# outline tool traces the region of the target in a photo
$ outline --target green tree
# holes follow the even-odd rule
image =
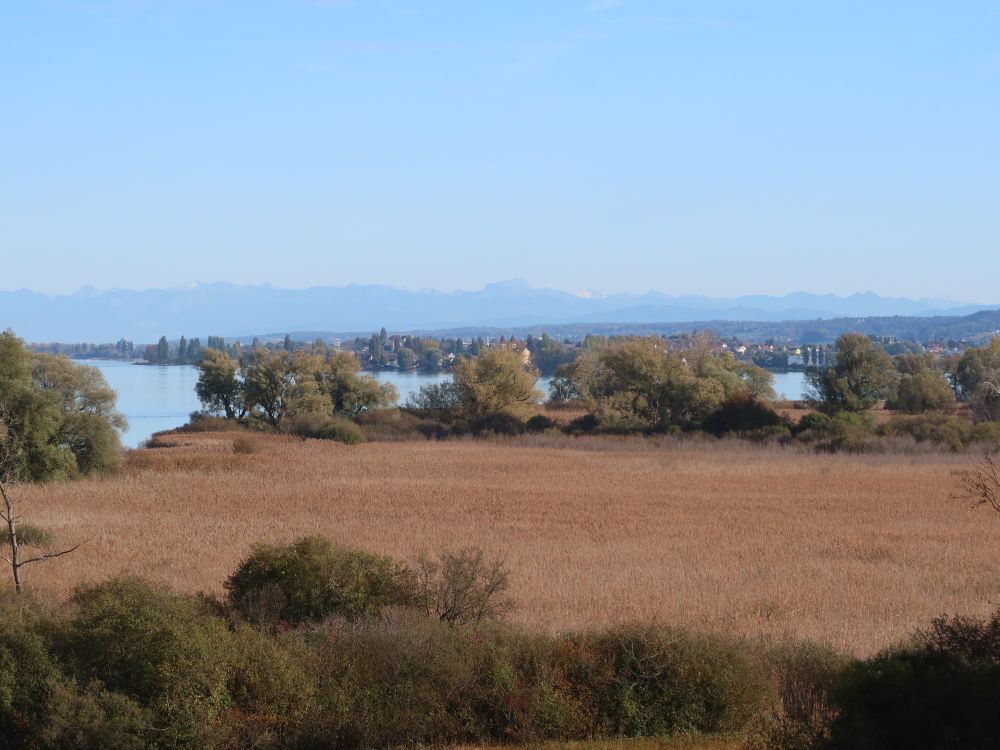
[[[949,408],[955,403],[955,396],[943,373],[935,368],[933,358],[929,355],[904,355],[896,358],[895,366],[900,375],[895,397],[887,405],[891,408],[916,414],[931,411],[941,411]]]
[[[126,427],[125,419],[115,408],[115,395],[96,368],[76,365],[65,357],[30,353],[19,338],[8,331],[0,334],[0,522],[0,542],[6,553],[1,557],[11,568],[16,591],[22,592],[21,567],[65,554],[76,548],[57,550],[52,547],[50,534],[26,522],[15,511],[15,487],[21,482],[71,478],[83,474],[109,470],[118,464],[121,449],[118,432]]]
[[[600,351],[592,385],[588,389],[599,417],[605,422],[633,422],[637,428],[663,429],[671,425],[698,421],[724,401],[726,394],[724,384],[710,377],[699,378],[680,352],[664,352],[660,343],[653,339],[642,339],[609,346]]]
[[[697,338],[689,349],[681,351],[668,350],[663,340],[655,337],[629,339],[612,343],[591,340],[586,351],[572,363],[560,368],[552,387],[553,396],[566,400],[578,400],[607,424],[627,425],[644,430],[663,430],[672,425],[697,424],[727,399],[738,393],[744,393],[757,398],[768,399],[773,396],[770,374],[757,366],[740,364],[730,353],[719,355],[713,353],[710,339]]]
[[[397,355],[397,365],[400,370],[411,370],[415,365],[416,361],[416,357],[414,353],[411,349],[405,347],[400,349]]]
[[[954,368],[953,376],[958,385],[961,397],[968,400],[974,417],[978,421],[1000,421],[1000,335],[992,339],[986,346],[967,349]]]
[[[243,397],[243,384],[239,364],[223,351],[213,348],[203,349],[202,357],[198,363],[199,376],[195,387],[196,393],[205,410],[211,413],[223,413],[227,419],[243,419],[246,413],[245,401]]]
[[[322,393],[329,397],[333,414],[354,417],[369,409],[390,407],[395,404],[399,394],[391,383],[381,383],[370,375],[359,375],[360,364],[354,355],[346,352],[335,352],[323,365],[316,375]]]
[[[391,384],[381,384],[372,376],[358,374],[360,366],[353,354],[335,351],[329,358],[300,349],[290,354],[282,350],[271,352],[260,347],[238,363],[223,352],[207,350],[198,366],[200,371],[196,391],[206,411],[213,413],[223,412],[227,418],[243,421],[252,420],[277,429],[285,418],[302,414],[319,414],[355,417],[367,409],[387,407],[395,403],[398,394]]]
[[[369,351],[372,363],[376,365],[382,365],[384,362],[383,346],[381,338],[377,334],[373,334],[369,341]]]
[[[882,350],[874,346],[868,337],[858,333],[849,333],[838,337],[836,344],[836,358],[831,366],[822,370],[811,368],[806,372],[807,396],[823,411],[828,413],[865,411],[879,403],[894,396],[897,379],[897,374],[888,355]]]
[[[543,394],[535,387],[538,376],[538,371],[524,367],[521,355],[508,349],[491,349],[470,360],[460,360],[453,369],[453,378],[462,408],[468,416],[476,418],[492,414],[506,414],[516,417],[526,416],[536,411]]]
[[[331,404],[328,395],[324,393],[318,376],[323,363],[320,357],[302,352],[294,353],[290,355],[282,350],[271,352],[261,349],[254,352],[249,361],[244,367],[243,395],[248,415],[261,420],[270,426],[277,428],[285,418],[303,413],[330,413]]]
[[[73,453],[78,473],[103,472],[115,468],[120,460],[121,448],[119,436],[127,427],[127,420],[116,408],[116,395],[97,368],[78,365],[65,357],[46,354],[35,354],[32,376],[35,385],[54,400],[59,416],[57,430],[51,438],[64,445]]]
[[[104,471],[114,468],[120,459],[120,445],[118,433],[126,428],[125,418],[115,409],[115,395],[97,369],[78,365],[65,357],[28,352],[21,340],[8,331],[0,334],[0,409],[4,413],[5,427],[0,433],[0,440],[10,441],[8,471],[13,480],[36,481],[70,478],[95,471]]]
[[[442,363],[442,359],[441,350],[434,348],[426,348],[421,358],[422,367],[426,370],[436,371],[441,369]]]
[[[165,336],[161,336],[156,347],[156,362],[159,364],[166,364],[169,360],[169,345]]]
[[[967,349],[957,363],[956,374],[961,390],[963,398],[969,399],[977,387],[985,381],[994,380],[1000,369],[1000,335],[992,339],[988,344],[982,347],[972,347]]]

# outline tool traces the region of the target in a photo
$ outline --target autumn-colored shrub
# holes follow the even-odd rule
[[[233,452],[237,454],[246,455],[252,455],[260,452],[261,448],[260,442],[248,435],[240,435],[233,439]]]

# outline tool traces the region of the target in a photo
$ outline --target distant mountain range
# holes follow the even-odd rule
[[[138,290],[83,288],[75,294],[51,296],[26,290],[0,293],[0,328],[10,328],[29,342],[111,342],[124,336],[139,343],[153,342],[163,334],[170,338],[215,335],[234,337],[285,331],[366,332],[384,327],[400,331],[530,327],[544,325],[593,324],[643,324],[710,321],[752,321],[819,320],[876,316],[963,316],[1000,305],[970,305],[944,300],[885,298],[870,292],[843,297],[799,292],[782,296],[753,295],[734,298],[713,298],[705,296],[671,296],[656,292],[641,294],[577,294],[532,287],[521,279],[491,284],[479,291],[414,291],[374,285],[280,289],[269,286],[239,286],[226,283],[196,284],[178,288]]]

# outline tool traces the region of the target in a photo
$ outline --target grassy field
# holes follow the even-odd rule
[[[28,587],[54,598],[65,597],[76,584],[127,571],[166,581],[181,590],[221,592],[222,582],[257,540],[279,541],[322,532],[343,543],[406,559],[426,550],[476,545],[505,558],[513,571],[514,619],[530,626],[554,629],[582,628],[626,621],[655,621],[742,633],[804,636],[865,655],[945,612],[984,613],[998,600],[1000,517],[952,498],[958,472],[970,466],[973,458],[947,455],[837,456],[733,442],[684,442],[631,439],[541,437],[516,440],[372,443],[357,446],[254,435],[258,453],[233,453],[234,433],[173,434],[158,442],[170,446],[134,452],[119,477],[18,489],[25,517],[54,531],[61,542],[85,545],[72,555],[26,569]]]

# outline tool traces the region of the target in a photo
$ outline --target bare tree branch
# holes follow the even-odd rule
[[[0,519],[6,527],[3,540],[10,550],[9,556],[0,557],[11,568],[16,592],[20,594],[24,590],[20,574],[21,568],[28,564],[58,557],[68,554],[79,548],[79,544],[71,548],[54,551],[47,551],[40,555],[22,560],[20,556],[20,547],[22,542],[28,546],[47,546],[47,535],[42,530],[26,525],[20,529],[18,522],[21,517],[15,514],[13,501],[8,490],[17,478],[14,470],[19,436],[16,421],[7,406],[0,403],[0,498],[2,502],[0,509]],[[20,538],[23,530],[24,538]]]
[[[48,552],[36,557],[24,560],[19,563],[22,567],[28,564],[62,556],[71,553],[83,545],[77,544],[71,548],[55,552]]]
[[[958,498],[971,501],[976,505],[990,505],[995,511],[1000,512],[1000,463],[987,453],[984,458],[982,463],[973,470],[965,473],[962,478],[961,484],[964,491]]]

